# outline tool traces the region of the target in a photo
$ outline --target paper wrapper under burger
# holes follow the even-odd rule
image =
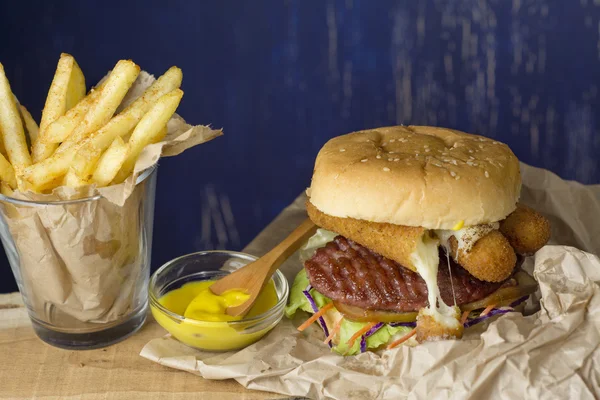
[[[16,198],[40,201],[68,200],[88,197],[100,193],[102,199],[60,206],[30,207],[0,202],[6,222],[21,260],[19,273],[23,282],[21,288],[36,316],[54,325],[84,330],[105,329],[95,323],[109,323],[144,306],[132,303],[136,290],[146,290],[138,281],[148,279],[142,275],[143,267],[150,262],[139,251],[143,241],[151,241],[152,231],[142,233],[144,215],[153,218],[154,196],[145,197],[146,191],[152,190],[152,176],[136,186],[135,182],[139,174],[156,165],[161,156],[174,156],[191,147],[208,141],[222,134],[221,130],[213,130],[205,126],[192,126],[176,115],[168,122],[168,133],[163,141],[146,147],[137,161],[133,175],[122,184],[98,189],[87,187],[77,190],[66,187],[57,188],[51,194],[17,193]],[[143,71],[122,103],[121,109],[140,95],[155,79]]]
[[[427,342],[415,347],[401,346],[392,350],[346,357],[334,354],[322,343],[323,335],[314,323],[310,334],[297,332],[296,326],[306,315],[293,321],[285,319],[271,332],[258,342],[240,351],[219,354],[203,352],[189,348],[168,336],[150,341],[141,352],[142,356],[166,366],[183,370],[211,379],[234,379],[247,388],[275,392],[287,395],[346,400],[355,399],[541,399],[600,399],[600,260],[593,253],[600,254],[600,185],[588,186],[562,180],[550,172],[522,164],[523,187],[521,201],[541,212],[552,221],[552,245],[546,246],[526,262],[525,268],[534,274],[541,288],[533,300],[527,302],[526,315],[512,312],[490,322],[469,329],[462,340]],[[271,249],[307,217],[304,208],[306,197],[300,196],[244,250],[259,256]],[[301,267],[297,255],[289,259],[280,269],[291,283]]]

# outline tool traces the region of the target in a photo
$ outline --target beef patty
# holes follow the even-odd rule
[[[305,262],[305,267],[311,285],[319,292],[335,301],[364,309],[403,312],[417,311],[428,305],[426,283],[419,275],[394,261],[386,258],[342,236],[337,236],[334,240],[316,251],[313,257]],[[450,268],[448,268],[448,259],[441,249],[438,273],[438,283],[442,299],[448,304],[454,304],[454,297],[457,305],[467,304],[486,297],[504,285],[504,282],[484,282],[475,278],[450,258]]]

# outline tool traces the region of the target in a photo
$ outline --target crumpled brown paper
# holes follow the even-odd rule
[[[592,254],[600,251],[598,236],[600,223],[600,185],[588,186],[562,180],[548,171],[522,165],[523,183],[522,200],[548,216],[553,221],[553,243],[576,245],[588,252],[569,246],[549,245],[538,252],[525,268],[533,270],[540,287],[537,301],[529,306],[540,310],[529,317],[510,312],[485,326],[476,326],[460,341],[428,342],[415,347],[401,346],[397,349],[342,358],[331,352],[318,338],[298,333],[292,323],[285,319],[268,335],[260,341],[240,351],[218,354],[203,352],[189,348],[168,336],[150,341],[141,352],[142,356],[166,366],[191,372],[209,379],[235,379],[247,388],[315,398],[350,399],[448,398],[465,399],[565,398],[594,399],[600,395],[600,259]],[[245,250],[256,255],[264,254],[293,229],[306,216],[303,210],[304,196],[300,196]],[[281,268],[290,281],[301,266],[297,259],[291,259]]]
[[[174,115],[169,122],[167,135],[163,141],[146,147],[135,164],[134,174],[121,184],[97,189],[91,185],[78,189],[59,187],[50,194],[26,193],[14,193],[16,198],[38,201],[69,200],[88,197],[100,193],[102,199],[71,204],[36,207],[0,202],[2,214],[20,258],[20,268],[17,272],[22,283],[20,288],[26,298],[28,305],[43,322],[81,332],[105,329],[111,322],[118,323],[121,317],[144,307],[145,296],[139,296],[138,291],[144,290],[147,279],[142,273],[149,263],[144,246],[149,246],[152,238],[152,224],[144,226],[144,219],[153,217],[155,172],[144,178],[143,171],[152,171],[161,156],[175,156],[186,149],[220,136],[223,132],[204,126],[190,126],[179,115]],[[155,80],[153,76],[142,71],[120,106],[120,110],[141,95]],[[141,173],[140,183],[135,183]]]

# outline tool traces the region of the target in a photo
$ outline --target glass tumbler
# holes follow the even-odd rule
[[[89,349],[103,347],[122,340],[140,328],[145,321],[148,305],[148,285],[150,269],[156,178],[156,167],[141,173],[130,195],[121,206],[100,195],[73,200],[53,201],[38,201],[22,200],[0,195],[0,237],[36,334],[44,341],[54,346],[70,349]]]

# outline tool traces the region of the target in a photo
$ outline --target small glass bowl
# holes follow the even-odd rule
[[[202,350],[213,351],[228,351],[243,348],[257,341],[274,328],[282,318],[289,291],[287,280],[279,270],[275,272],[272,278],[278,301],[274,306],[264,313],[237,321],[221,322],[199,320],[188,318],[167,309],[158,301],[162,296],[171,291],[179,288],[187,283],[195,281],[216,280],[256,260],[256,257],[244,253],[229,251],[203,251],[182,256],[167,263],[161,267],[152,275],[149,285],[149,300],[152,313],[156,321],[177,339],[188,346]]]

